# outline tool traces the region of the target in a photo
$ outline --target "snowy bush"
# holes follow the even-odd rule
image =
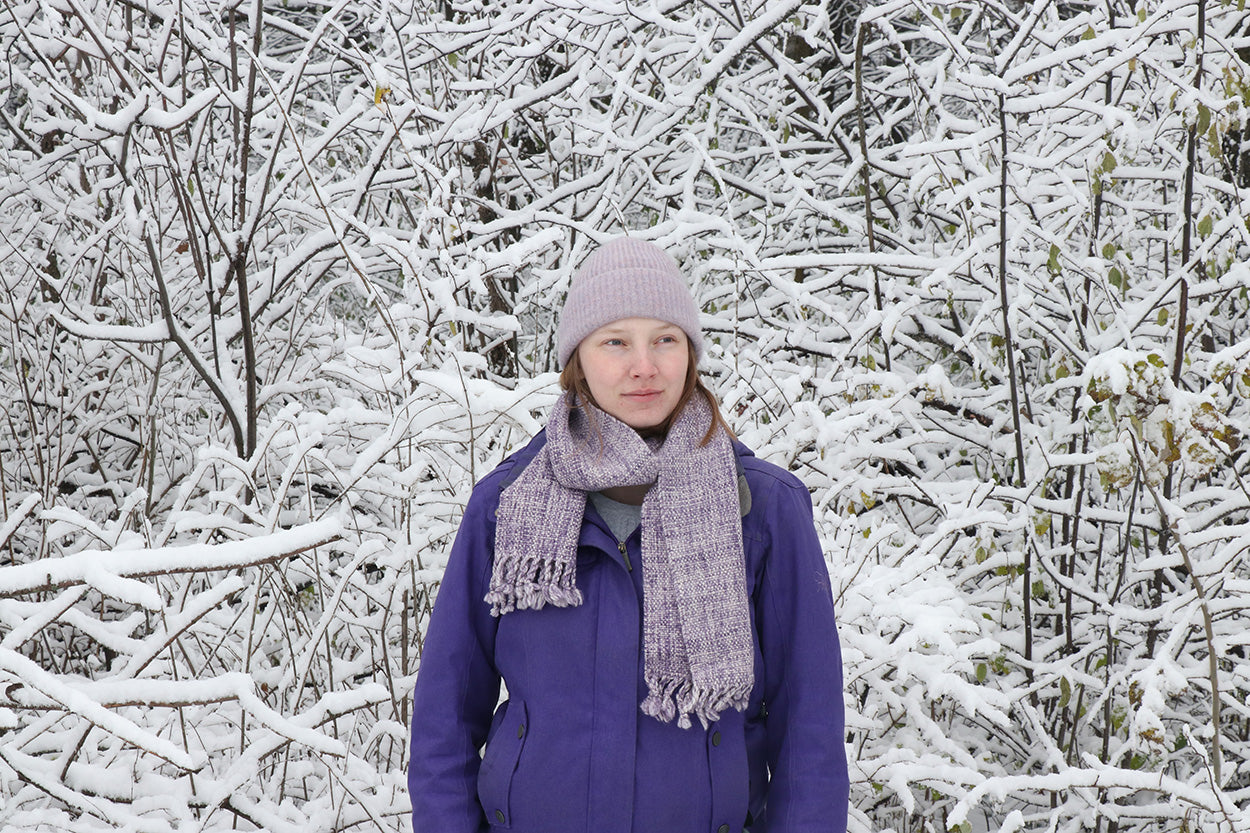
[[[0,468],[0,826],[7,830],[404,830],[408,704],[426,618],[469,486],[536,430],[555,395],[554,319],[573,266],[601,240],[629,229],[670,249],[692,280],[709,334],[705,369],[741,439],[809,484],[834,583],[846,661],[853,831],[1238,830],[1250,825],[1250,671],[1245,659],[1250,491],[1244,481],[1250,366],[1250,226],[1240,198],[1250,183],[1250,16],[1237,1],[997,3],[940,0],[599,3],[503,2],[11,2],[1,16],[0,199],[0,387],[5,392]]]

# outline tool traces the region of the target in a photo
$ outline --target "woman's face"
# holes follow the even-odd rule
[[[652,428],[664,422],[676,406],[683,392],[689,360],[687,337],[680,327],[657,319],[627,318],[612,322],[592,332],[577,346],[578,357],[590,391],[597,405],[604,411],[637,430]]]

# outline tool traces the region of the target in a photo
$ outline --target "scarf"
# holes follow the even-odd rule
[[[726,708],[745,710],[753,684],[753,657],[734,451],[727,433],[719,429],[706,446],[700,444],[712,422],[712,409],[701,395],[693,396],[662,440],[645,440],[628,425],[594,408],[595,431],[585,410],[566,392],[555,406],[547,425],[547,442],[513,483],[503,490],[497,512],[495,556],[487,601],[496,617],[518,609],[581,605],[582,597],[576,585],[576,550],[588,493],[618,486],[654,483],[641,507],[644,677],[648,692],[640,708],[655,719],[689,729],[693,713],[706,727]]]

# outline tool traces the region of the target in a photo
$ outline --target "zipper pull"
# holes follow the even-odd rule
[[[618,547],[628,571],[632,573],[632,564],[628,555],[625,544],[622,542],[618,541]]]

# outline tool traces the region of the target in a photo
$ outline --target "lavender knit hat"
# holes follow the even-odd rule
[[[557,329],[558,354],[560,366],[566,365],[580,342],[597,329],[614,321],[634,317],[663,320],[681,328],[690,340],[697,358],[702,355],[702,338],[696,305],[676,262],[663,250],[652,243],[629,237],[620,237],[602,246],[586,258],[572,280]]]

